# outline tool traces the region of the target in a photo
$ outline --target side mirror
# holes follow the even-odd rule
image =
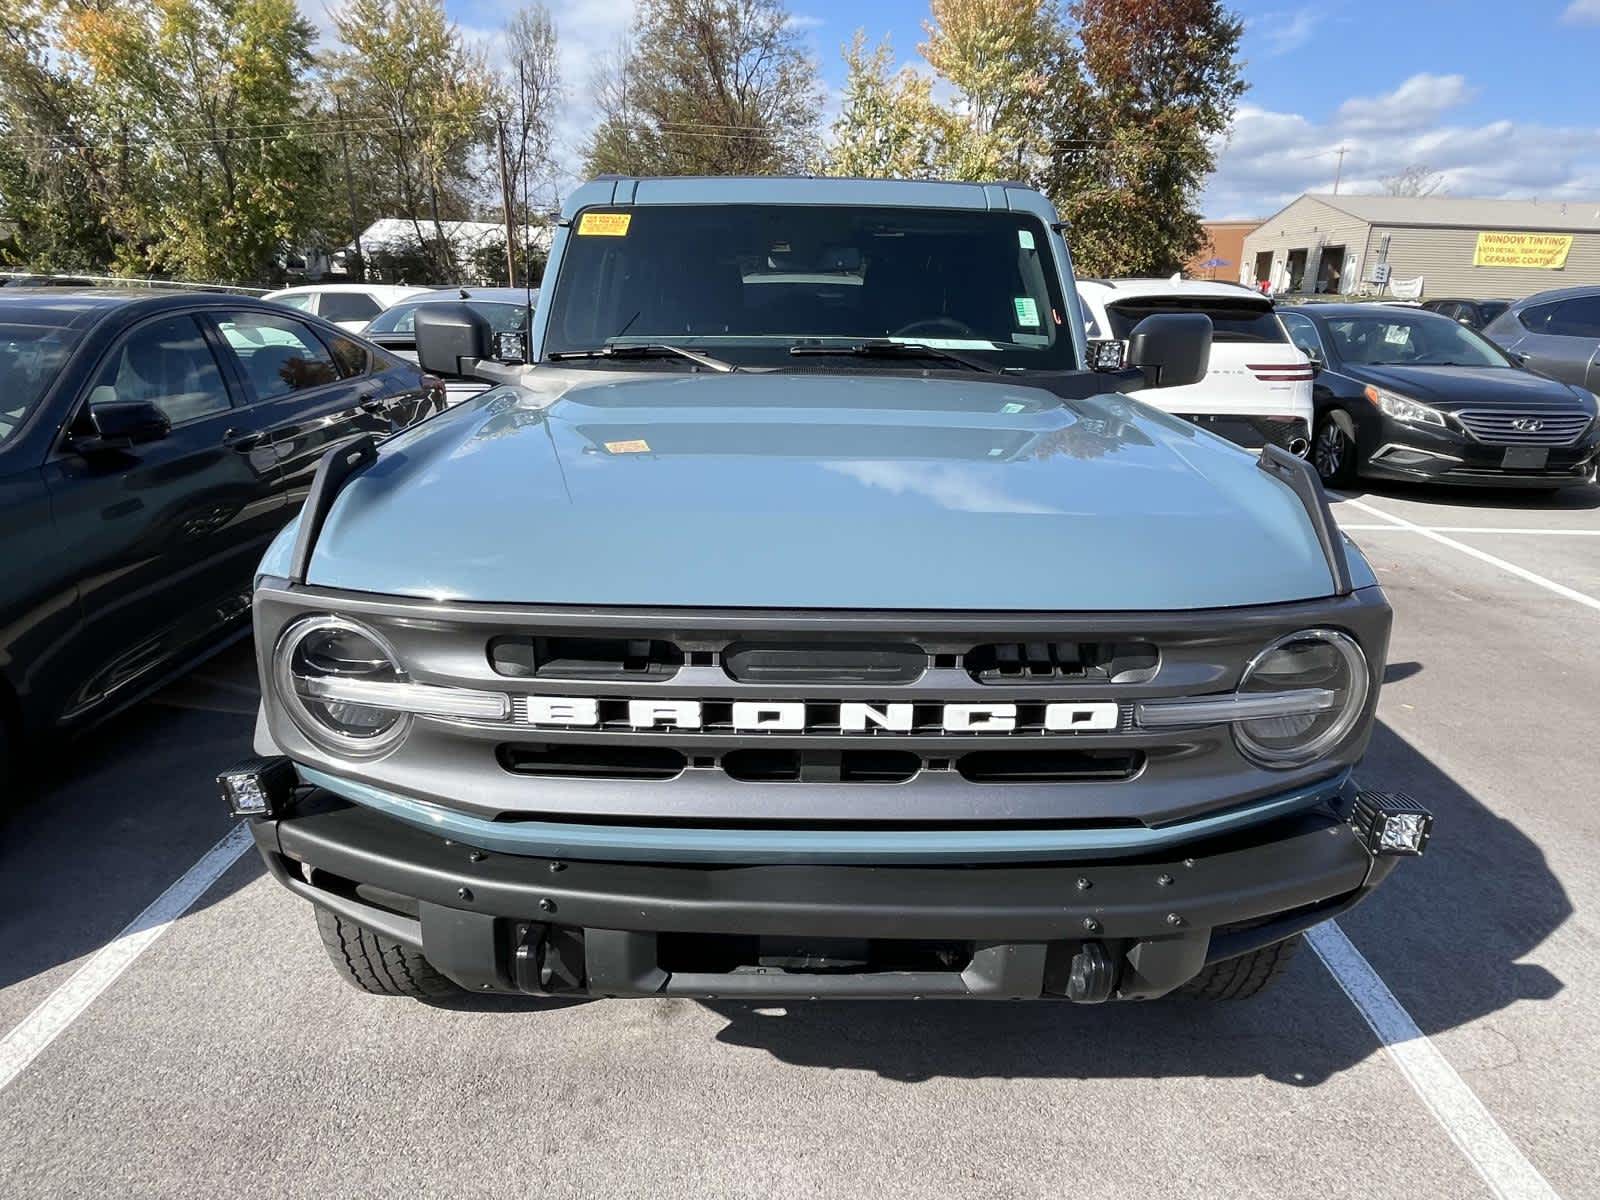
[[[83,454],[126,449],[135,445],[160,440],[171,434],[170,419],[153,403],[146,400],[93,402],[92,397],[89,414],[95,434],[74,439],[74,449]]]
[[[1325,364],[1320,352],[1314,348],[1298,347],[1307,358],[1313,374],[1321,371]]]
[[[1127,366],[1143,370],[1147,387],[1159,388],[1191,385],[1203,379],[1208,369],[1213,327],[1209,316],[1196,313],[1160,313],[1144,318],[1132,331],[1128,339]]]
[[[418,360],[424,372],[446,377],[466,377],[472,375],[479,361],[493,358],[492,329],[487,320],[463,302],[420,305],[416,310],[415,331]]]
[[[1525,368],[1529,360],[1529,356],[1525,353],[1514,351],[1505,351],[1506,355],[1514,365],[1520,368]]]

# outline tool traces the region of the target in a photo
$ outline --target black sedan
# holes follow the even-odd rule
[[[443,407],[443,386],[408,364],[328,324],[263,302],[216,294],[6,289],[0,296],[0,630],[0,802],[19,747],[89,723],[142,695],[245,630],[254,569],[267,543],[297,510],[322,455],[361,433],[386,434]]]
[[[1316,419],[1311,458],[1329,486],[1350,486],[1358,476],[1497,486],[1551,488],[1594,480],[1600,443],[1595,394],[1529,371],[1486,340],[1450,318],[1419,309],[1379,305],[1328,304],[1279,310],[1293,341],[1310,357],[1315,371],[1313,398]]]

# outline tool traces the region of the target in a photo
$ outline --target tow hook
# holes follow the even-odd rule
[[[1076,1003],[1097,1004],[1109,1000],[1116,983],[1116,966],[1100,942],[1085,942],[1071,960],[1066,990],[1067,998]]]
[[[538,923],[527,925],[514,951],[513,962],[514,976],[518,990],[528,994],[543,995],[581,991],[584,986],[584,947],[581,933]]]

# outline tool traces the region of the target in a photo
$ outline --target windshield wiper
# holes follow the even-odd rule
[[[789,349],[790,356],[844,356],[935,359],[951,362],[972,370],[997,374],[1003,373],[999,367],[947,350],[919,343],[896,342],[884,339],[873,339],[847,345],[797,344]]]
[[[665,343],[639,343],[635,344],[613,344],[591,350],[554,352],[547,355],[548,360],[555,361],[582,359],[612,359],[680,357],[712,371],[726,373],[740,370],[737,366],[687,348]]]

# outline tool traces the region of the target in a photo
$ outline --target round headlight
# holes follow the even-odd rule
[[[1242,752],[1261,765],[1278,768],[1299,766],[1312,761],[1335,748],[1356,726],[1367,701],[1370,673],[1362,650],[1350,637],[1336,631],[1315,629],[1295,633],[1277,640],[1258,655],[1247,668],[1238,690],[1240,696],[1292,693],[1314,694],[1318,703],[1314,711],[1244,720],[1234,724],[1234,736]]]
[[[389,750],[405,735],[410,721],[408,713],[325,696],[328,684],[356,680],[380,684],[404,682],[405,677],[392,650],[376,633],[353,621],[336,616],[314,616],[295,622],[281,636],[275,656],[274,677],[277,693],[297,726],[313,741],[325,749],[346,756],[371,757]]]

